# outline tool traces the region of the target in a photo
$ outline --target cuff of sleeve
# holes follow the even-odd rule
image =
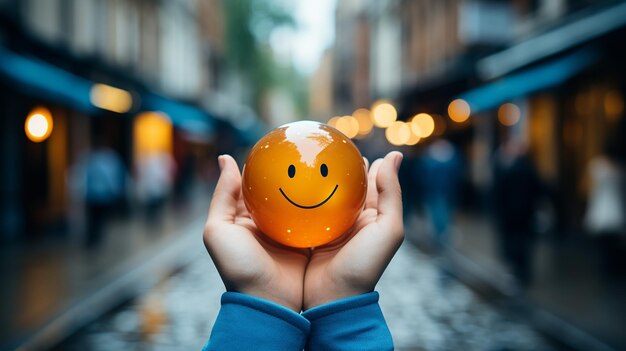
[[[242,312],[246,309],[251,309],[251,314],[264,314],[270,317],[279,319],[293,327],[297,328],[301,333],[308,334],[310,327],[310,322],[297,313],[283,306],[267,300],[245,294],[234,292],[225,292],[222,296],[221,300],[222,308],[233,308]]]
[[[263,299],[235,292],[227,292],[222,295],[221,302],[221,308],[211,334],[210,340],[203,350],[245,350],[254,349],[258,351],[263,350],[302,350],[310,330],[310,322],[299,314],[285,307]]]
[[[393,350],[393,341],[378,302],[380,296],[376,291],[365,294],[343,299],[309,309],[302,314],[306,318],[312,323],[306,349],[332,351],[358,350],[363,351],[370,350],[374,351]]]
[[[312,322],[334,314],[370,305],[377,305],[379,298],[379,293],[374,291],[364,294],[335,301],[329,303],[314,307],[302,313],[305,318]]]

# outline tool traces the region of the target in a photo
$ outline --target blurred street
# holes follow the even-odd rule
[[[112,220],[107,230],[107,239],[99,249],[86,251],[80,246],[58,245],[48,242],[33,244],[28,247],[6,245],[1,248],[2,266],[0,270],[3,276],[1,291],[2,328],[0,334],[4,340],[29,340],[29,344],[36,340],[34,345],[46,344],[47,333],[58,329],[70,332],[105,313],[111,308],[151,286],[174,267],[189,262],[184,250],[199,243],[185,235],[190,230],[201,230],[210,197],[210,190],[198,187],[192,201],[183,208],[169,206],[158,223],[152,223],[139,216],[130,219],[121,217]]]
[[[421,253],[409,242],[405,242],[385,273],[377,288],[381,295],[380,304],[393,336],[396,350],[516,350],[541,351],[554,349],[539,334],[522,322],[482,300],[466,287],[451,278],[442,277],[433,259]],[[56,350],[199,350],[208,339],[212,324],[219,310],[219,298],[224,289],[215,267],[201,245],[196,245],[190,254],[194,257],[192,263],[181,271],[166,279],[149,292],[89,326],[59,346]]]

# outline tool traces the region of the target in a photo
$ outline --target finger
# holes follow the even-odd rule
[[[241,190],[241,175],[236,161],[229,155],[222,155],[218,157],[221,172],[214,192],[209,211],[208,221],[222,221],[232,223],[237,213],[237,206]]]
[[[365,165],[365,169],[366,173],[368,172],[369,168],[369,162],[367,158],[366,157],[362,157]]]
[[[398,172],[403,156],[400,152],[394,151],[386,155],[379,167],[376,176],[376,186],[378,193],[378,205],[377,203],[378,215],[377,222],[386,222],[389,224],[402,224],[402,207],[401,190],[398,178]]]
[[[371,209],[369,208],[377,209],[378,205],[378,194],[376,182],[377,174],[380,166],[383,160],[381,159],[376,159],[372,164],[369,169],[368,176],[368,185],[366,198],[365,205],[365,209]]]
[[[244,201],[243,196],[243,192],[240,192],[239,197],[237,202],[236,217],[245,217],[250,218],[250,215]]]

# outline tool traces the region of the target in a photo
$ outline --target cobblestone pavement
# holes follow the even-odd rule
[[[421,253],[406,241],[385,273],[377,288],[381,295],[381,305],[394,339],[397,350],[478,350],[482,351],[511,350],[551,350],[544,339],[529,327],[507,316],[480,299],[464,286],[452,279],[443,277],[438,270],[433,259]],[[135,300],[89,326],[59,346],[60,350],[199,350],[206,341],[219,309],[219,300],[224,288],[214,267],[207,255],[197,251],[198,258],[194,263],[165,280],[158,286],[145,295]]]

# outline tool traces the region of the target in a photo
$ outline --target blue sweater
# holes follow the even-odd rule
[[[373,292],[336,301],[310,309],[300,314],[272,302],[240,293],[225,292],[221,300],[222,306],[212,331],[210,338],[203,351],[222,350],[252,350],[256,351],[285,350],[393,350],[393,342],[382,313],[378,304],[379,293]]]

